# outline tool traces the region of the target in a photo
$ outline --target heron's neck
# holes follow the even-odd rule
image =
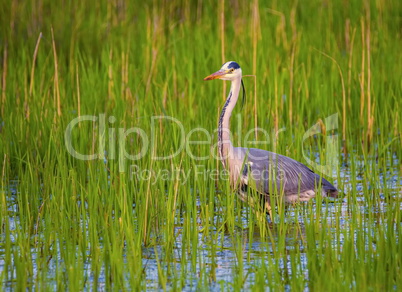
[[[224,106],[221,113],[219,120],[218,133],[218,141],[219,153],[223,163],[226,167],[226,161],[229,157],[229,154],[233,146],[230,140],[230,119],[233,109],[237,102],[239,94],[241,83],[241,77],[240,77],[232,81],[231,85],[231,89]]]

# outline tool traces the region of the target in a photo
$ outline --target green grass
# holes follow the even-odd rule
[[[0,229],[0,279],[2,289],[81,290],[85,288],[123,290],[153,289],[228,290],[252,289],[333,291],[400,290],[402,286],[401,195],[402,69],[401,2],[397,1],[310,1],[306,2],[220,1],[218,5],[211,1],[156,1],[146,4],[139,1],[63,1],[45,1],[4,1],[0,6]],[[344,201],[331,204],[318,201],[279,211],[282,221],[269,225],[257,219],[254,212],[235,197],[226,179],[217,179],[211,172],[222,168],[209,148],[217,142],[214,135],[206,145],[186,144],[183,134],[191,141],[207,141],[217,128],[217,120],[226,95],[222,82],[203,82],[203,78],[218,69],[223,62],[234,59],[241,65],[244,74],[257,76],[244,78],[248,97],[243,108],[237,107],[232,118],[233,144],[246,146],[247,132],[257,126],[270,134],[270,143],[256,146],[289,156],[304,163],[303,148],[311,160],[317,155],[325,162],[328,141],[323,134],[303,140],[304,133],[318,122],[325,132],[325,118],[338,113],[338,130],[326,134],[338,134],[336,178],[328,178],[347,194]],[[84,115],[94,116],[95,121],[84,121],[72,129],[71,144],[81,154],[96,154],[96,159],[84,161],[73,157],[66,149],[65,133],[70,121]],[[252,131],[247,141],[263,141],[261,131],[256,138]],[[128,154],[142,156],[136,160],[124,159]],[[179,122],[154,118],[167,115]],[[207,158],[203,160],[192,159],[192,155]],[[168,159],[154,159],[177,153]],[[207,131],[190,132],[201,127]]]

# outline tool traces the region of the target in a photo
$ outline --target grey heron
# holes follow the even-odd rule
[[[238,194],[242,200],[251,203],[246,191],[247,186],[252,186],[260,195],[266,212],[268,212],[272,221],[271,197],[275,195],[286,203],[293,203],[303,201],[307,201],[316,196],[317,191],[321,189],[321,196],[334,198],[338,197],[338,190],[329,182],[324,178],[314,172],[305,165],[291,158],[265,150],[252,148],[233,147],[230,138],[230,118],[233,110],[238,100],[240,88],[242,83],[242,71],[239,65],[233,61],[229,61],[222,65],[221,69],[214,73],[204,78],[204,80],[211,80],[218,79],[231,81],[231,86],[229,94],[223,107],[220,115],[218,129],[218,147],[219,155],[224,167],[229,172],[231,185],[238,188]]]

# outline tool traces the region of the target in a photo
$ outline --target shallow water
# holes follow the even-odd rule
[[[243,282],[242,287],[246,289],[251,288],[256,280],[262,261],[267,260],[267,256],[274,253],[273,244],[278,244],[284,234],[271,226],[271,235],[270,240],[261,238],[257,228],[250,234],[248,218],[249,208],[243,208],[243,213],[237,225],[235,234],[224,233],[213,228],[207,233],[202,231],[203,226],[198,225],[197,253],[196,260],[188,252],[188,248],[183,248],[183,239],[182,222],[176,222],[175,233],[176,238],[170,262],[159,268],[165,271],[170,271],[167,284],[167,289],[172,289],[176,286],[188,291],[207,286],[209,290],[215,291],[235,289],[236,277],[240,277]],[[286,274],[298,273],[308,280],[308,260],[305,248],[304,237],[304,228],[306,217],[291,209],[286,212],[287,231],[284,239],[287,251],[291,252],[296,246],[300,251],[297,269],[292,266],[288,256],[277,260],[276,266]],[[372,207],[367,207],[365,201],[363,179],[357,182],[356,188],[358,192],[356,199],[358,203],[360,213],[364,215],[386,213],[390,207],[395,208],[395,201],[402,210],[401,195],[402,179],[396,171],[386,170],[381,175],[378,188],[390,190],[389,194],[398,200],[386,200],[382,195],[380,203]],[[346,195],[340,202],[320,204],[320,210],[316,210],[316,204],[312,208],[313,213],[326,214],[320,220],[326,220],[333,239],[332,245],[337,248],[342,249],[344,233],[338,233],[336,229],[350,230],[351,211],[349,199]],[[146,288],[150,290],[162,289],[159,283],[158,259],[164,259],[165,251],[162,246],[143,247],[142,253],[143,257],[142,262]],[[15,180],[5,192],[12,195],[8,197],[9,222],[11,245],[16,243],[13,233],[19,224],[19,217],[17,200],[18,192],[18,184]],[[0,258],[0,273],[2,277],[2,289],[11,290],[15,287],[15,283],[4,281],[3,279],[16,279],[15,263],[18,259],[12,258],[8,269],[5,264],[5,235],[1,233]],[[103,266],[96,282],[94,278],[90,260],[86,260],[83,267],[86,272],[86,287],[90,288],[105,289],[106,285],[105,267]],[[56,275],[56,268],[63,261],[59,253],[57,258],[48,259],[47,270],[48,287],[58,288],[55,281]],[[37,248],[32,247],[31,254],[34,275],[30,275],[29,279],[36,279],[39,272],[37,265]],[[341,175],[344,185],[345,194],[353,187],[348,183],[349,169],[344,168]],[[380,220],[386,216],[376,216],[372,224],[376,225],[387,223]],[[365,232],[372,233],[376,226],[367,226]],[[395,222],[395,226],[387,226],[394,229],[402,222]],[[209,276],[203,279],[197,278],[200,274]],[[365,242],[370,245],[375,249],[375,243]],[[92,287],[95,281],[98,287]],[[125,257],[125,264],[130,264]],[[239,255],[239,244],[242,251]],[[31,287],[35,289],[34,281]],[[338,218],[339,225],[335,224]],[[300,228],[295,232],[294,228]]]

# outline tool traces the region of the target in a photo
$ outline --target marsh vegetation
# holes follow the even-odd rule
[[[19,1],[11,0],[0,3],[0,174],[0,277],[2,290],[65,290],[78,291],[83,289],[124,290],[154,289],[179,290],[239,290],[386,291],[402,289],[401,190],[402,74],[402,1],[358,1],[183,1]],[[278,204],[279,224],[268,224],[256,217],[255,212],[235,196],[216,157],[216,131],[219,114],[229,88],[228,84],[205,84],[202,79],[228,60],[237,60],[245,75],[256,75],[244,78],[247,95],[243,108],[237,107],[232,118],[233,144],[261,148],[285,155],[307,164],[314,169],[327,163],[327,147],[335,141],[336,164],[330,173],[323,174],[346,196],[335,202],[317,200],[285,208]],[[336,115],[337,128],[327,129],[326,118]],[[303,135],[313,126],[317,133],[307,137]]]

